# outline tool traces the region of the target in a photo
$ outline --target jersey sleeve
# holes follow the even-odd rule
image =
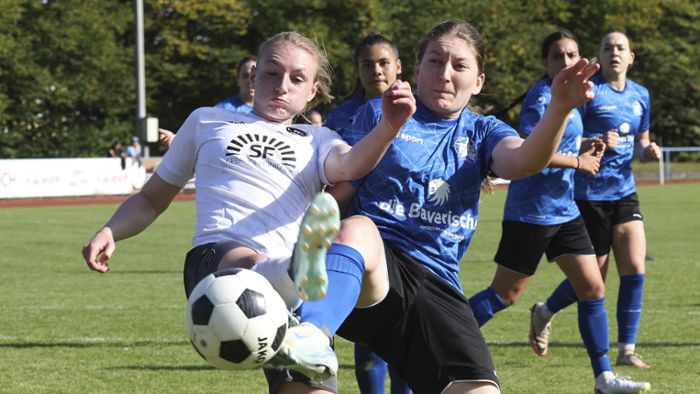
[[[343,133],[343,137],[349,145],[353,146],[363,138],[378,124],[382,114],[374,108],[371,99],[369,102],[359,107],[355,113],[352,121]],[[357,190],[364,182],[365,177],[355,180],[349,182]]]
[[[194,111],[185,121],[178,131],[169,148],[155,171],[166,182],[183,188],[194,175],[197,147],[196,138],[198,130],[199,120],[204,110],[201,108]]]
[[[518,133],[509,125],[507,123],[503,122],[492,116],[483,118],[484,126],[488,130],[482,147],[482,151],[483,155],[481,156],[482,164],[482,168],[486,170],[484,176],[487,174],[498,176],[498,174],[492,173],[490,169],[492,161],[492,152],[501,140],[508,137],[519,137]]]
[[[314,129],[314,138],[316,149],[318,153],[317,158],[317,166],[319,175],[322,182],[327,185],[331,185],[330,184],[325,173],[325,162],[332,149],[341,144],[345,144],[345,141],[334,131],[326,127]]]
[[[646,88],[642,88],[642,106],[643,110],[640,124],[639,129],[640,132],[644,132],[650,130],[650,119],[651,105],[649,92]]]
[[[543,116],[549,102],[549,98],[545,91],[535,86],[528,93],[522,105],[519,120],[518,130],[522,135],[526,136],[530,134],[536,125]]]

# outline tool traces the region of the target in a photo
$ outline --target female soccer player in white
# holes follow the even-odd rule
[[[265,267],[289,264],[303,214],[314,197],[324,185],[361,177],[371,170],[394,139],[399,129],[415,110],[415,100],[407,83],[396,81],[381,97],[386,116],[360,143],[351,148],[334,132],[326,128],[292,124],[295,117],[318,101],[330,99],[330,67],[324,52],[309,39],[295,32],[285,32],[273,36],[262,45],[253,74],[255,93],[252,113],[247,114],[212,108],[201,108],[194,111],[183,124],[167,153],[151,178],[141,190],[121,204],[109,221],[84,246],[83,255],[89,268],[102,273],[109,271],[108,262],[115,250],[115,242],[143,231],[163,212],[185,184],[195,175],[197,219],[192,249],[187,256],[185,266],[185,289],[187,296],[199,280],[214,271],[231,267]],[[328,338],[318,328],[303,324],[289,329],[282,345],[290,351],[281,355],[296,361],[310,352],[328,363],[300,369],[308,373],[335,374],[337,363]],[[319,267],[303,266],[295,279],[308,298],[313,299],[322,296],[325,272],[312,272]],[[321,203],[320,217],[310,225],[332,224],[331,206],[323,206],[325,200],[316,198],[315,203]],[[288,303],[293,305],[297,290],[290,284],[291,289],[277,288]],[[285,278],[267,278],[278,285],[285,284]],[[327,239],[319,237],[312,246],[316,248]],[[294,340],[302,340],[301,345],[316,345],[295,348]],[[310,281],[305,287],[301,283],[308,274]],[[277,362],[274,367],[295,367]],[[316,342],[302,341],[307,337],[317,338]],[[327,227],[323,236],[334,234]]]
[[[318,301],[303,303],[300,317],[354,342],[365,343],[399,372],[415,393],[498,393],[499,389],[492,360],[467,300],[462,294],[458,276],[459,262],[466,250],[476,227],[480,186],[491,170],[503,178],[519,178],[537,173],[548,164],[558,145],[570,111],[591,98],[591,84],[586,80],[598,69],[584,60],[559,74],[552,83],[552,102],[531,135],[523,141],[511,127],[494,118],[477,115],[466,108],[471,96],[479,93],[485,80],[483,72],[484,48],[478,32],[466,22],[453,20],[438,24],[426,35],[417,48],[416,81],[417,112],[408,121],[376,168],[355,185],[357,191],[350,213],[355,215],[343,221],[336,241],[327,252],[326,261],[330,284],[326,297]],[[385,115],[377,100],[370,100],[343,136],[350,142],[360,141]]]
[[[603,277],[606,277],[611,247],[614,253],[620,281],[617,304],[618,340],[618,351],[617,364],[646,368],[650,368],[636,352],[636,341],[642,309],[643,287],[645,272],[646,238],[631,165],[635,149],[642,160],[660,160],[660,149],[649,137],[650,113],[650,101],[648,89],[627,78],[627,73],[634,60],[634,54],[631,50],[629,39],[622,32],[611,32],[603,37],[598,54],[602,72],[591,79],[595,84],[595,99],[582,107],[584,138],[602,138],[607,147],[601,161],[600,172],[594,176],[579,173],[575,177],[575,199],[585,221]],[[555,313],[578,300],[568,281],[563,281],[533,317],[533,326],[548,326]],[[547,340],[546,335],[541,339],[546,348]]]
[[[646,382],[636,382],[614,375],[607,354],[609,347],[607,314],[604,299],[604,283],[596,262],[594,251],[583,220],[574,200],[574,175],[576,171],[593,175],[597,172],[604,147],[601,139],[589,139],[585,147],[580,147],[583,128],[581,116],[577,110],[572,110],[558,150],[548,167],[537,174],[510,182],[504,212],[501,241],[494,259],[498,265],[491,285],[468,300],[481,327],[498,312],[519,300],[545,252],[549,261],[556,261],[569,280],[579,300],[578,307],[579,330],[590,359],[594,374],[596,390],[600,393],[635,393],[650,387]],[[563,30],[547,35],[542,44],[541,55],[548,74],[528,91],[521,109],[519,131],[526,138],[543,115],[551,100],[551,83],[557,73],[580,60],[578,41],[572,33]],[[538,340],[547,335],[547,328],[536,326],[530,333],[530,342],[536,353],[542,356],[547,354],[547,346],[542,346]]]
[[[357,44],[354,50],[354,61],[357,77],[352,91],[344,102],[330,112],[324,124],[327,127],[337,132],[342,136],[344,131],[351,123],[357,110],[370,99],[382,94],[401,74],[401,62],[396,44],[388,38],[378,33],[371,33]],[[387,363],[362,344],[355,343],[355,373],[361,394],[383,394],[387,370]],[[393,368],[388,368],[391,379],[391,394],[407,394],[410,390]],[[341,184],[336,187],[344,187],[353,188],[349,184]]]

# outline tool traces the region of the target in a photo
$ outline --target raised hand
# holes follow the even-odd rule
[[[382,95],[382,119],[386,121],[391,128],[397,132],[403,125],[416,111],[416,103],[415,98],[412,93],[410,83],[396,79]]]
[[[584,58],[575,64],[560,71],[555,77],[551,85],[552,99],[550,105],[555,105],[562,111],[567,112],[579,106],[592,99],[594,96],[592,89],[594,84],[587,80],[597,72],[600,67],[598,64],[589,64],[588,60]]]

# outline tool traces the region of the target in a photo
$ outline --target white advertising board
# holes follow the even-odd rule
[[[120,158],[78,158],[76,159],[6,159],[0,160],[0,199],[19,198],[73,196],[129,194],[142,187],[146,177],[146,169],[127,158],[123,169]]]

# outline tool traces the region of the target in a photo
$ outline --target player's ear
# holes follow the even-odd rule
[[[255,78],[257,74],[257,66],[254,64],[251,68],[250,74],[249,76],[251,87],[255,88]]]
[[[480,92],[482,88],[485,81],[486,77],[484,73],[480,73],[482,74],[479,74],[476,81],[475,82],[475,87],[472,92],[473,95],[478,95]]]
[[[318,88],[319,84],[317,80],[313,85],[311,89],[310,93],[307,97],[307,100],[305,101],[310,102],[314,98],[318,90]]]

